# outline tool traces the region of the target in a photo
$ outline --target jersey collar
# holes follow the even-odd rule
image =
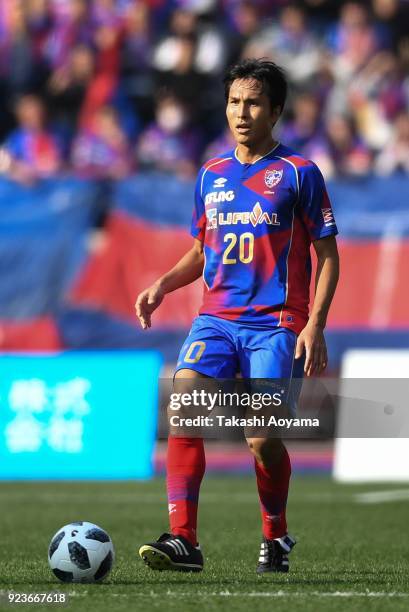
[[[264,155],[262,156],[250,163],[247,163],[243,162],[238,158],[237,153],[237,146],[234,150],[233,154],[235,159],[242,165],[253,165],[264,159],[270,155],[270,154],[276,150],[277,150],[281,143],[278,141],[274,147]]]

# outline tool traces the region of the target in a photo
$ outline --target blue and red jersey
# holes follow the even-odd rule
[[[207,314],[238,322],[290,328],[298,334],[308,322],[311,272],[310,242],[338,233],[322,175],[316,165],[280,143],[271,152],[251,164],[241,163],[233,150],[209,161],[199,171],[195,193],[195,203],[191,234],[203,242],[205,259],[203,275],[204,283],[204,296],[200,314]]]

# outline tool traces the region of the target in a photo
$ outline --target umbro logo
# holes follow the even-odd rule
[[[221,177],[220,177],[214,181],[213,186],[215,188],[220,188],[224,187],[225,183],[227,182],[227,178]]]

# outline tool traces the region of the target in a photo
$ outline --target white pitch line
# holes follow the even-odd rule
[[[5,498],[9,501],[25,501],[29,495],[31,501],[59,504],[76,503],[89,503],[90,499],[95,503],[112,504],[112,505],[137,502],[139,504],[166,503],[166,493],[141,493],[136,490],[134,492],[113,494],[71,493],[50,492],[44,493],[24,492],[20,491],[10,492],[0,490],[0,499]],[[300,503],[331,503],[338,502],[368,504],[388,503],[388,502],[409,500],[409,489],[393,489],[389,490],[354,493],[336,493],[324,492],[320,493],[290,494],[290,502],[295,504]],[[209,493],[203,492],[200,496],[200,502],[206,504],[218,504],[226,498],[231,502],[246,504],[258,503],[257,493],[229,493],[228,496],[224,493]]]
[[[337,591],[331,592],[309,591],[286,591],[282,590],[274,591],[268,591],[232,592],[227,590],[218,592],[198,591],[193,592],[179,591],[171,591],[169,590],[164,593],[151,591],[143,593],[110,593],[110,596],[119,597],[150,597],[191,597],[227,597],[268,598],[301,597],[311,596],[329,598],[409,598],[409,593],[403,592],[388,592],[366,591],[361,592],[357,591]],[[87,594],[79,591],[70,591],[66,594],[70,597],[83,597]]]
[[[361,493],[355,495],[355,502],[362,504],[375,504],[409,500],[409,489],[397,489],[380,491],[376,491]]]
[[[232,593],[228,591],[217,593],[212,593],[209,595],[228,597],[287,597],[291,596],[302,597],[308,596],[323,597],[339,597],[343,598],[358,597],[386,597],[390,598],[395,597],[409,597],[409,593],[381,592],[356,592],[346,591],[326,592],[312,591],[314,592],[305,591],[299,592],[283,591],[268,592],[250,592],[246,593],[236,592]]]
[[[0,491],[0,499],[4,497],[8,500],[19,500],[23,501],[30,497],[30,501],[61,503],[89,503],[90,499],[95,503],[113,504],[137,502],[139,504],[162,503],[166,503],[166,494],[146,493],[140,493],[136,489],[134,493],[93,494],[91,490],[88,494],[80,493],[53,493],[49,492],[45,493],[23,492],[19,491],[13,492]],[[334,493],[324,492],[319,493],[291,494],[290,498],[291,502],[331,503],[336,501],[354,502],[353,494]],[[257,493],[236,493],[232,492],[227,495],[224,493],[209,493],[203,492],[200,496],[200,503],[219,503],[227,498],[229,502],[244,503],[258,503]]]

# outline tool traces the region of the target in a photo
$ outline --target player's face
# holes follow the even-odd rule
[[[226,110],[226,115],[230,129],[236,142],[245,146],[254,147],[270,138],[272,129],[278,119],[280,112],[279,108],[272,109],[270,100],[266,94],[262,92],[262,84],[258,81],[254,79],[237,79],[231,84]]]

